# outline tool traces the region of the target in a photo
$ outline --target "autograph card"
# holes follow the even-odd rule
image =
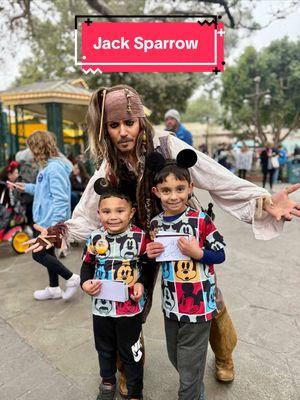
[[[101,288],[99,295],[95,296],[96,298],[100,299],[113,301],[124,302],[129,299],[128,298],[128,289],[124,282],[118,281],[101,280],[102,285]]]
[[[189,240],[189,235],[180,233],[172,232],[158,232],[156,236],[154,241],[164,244],[164,250],[162,254],[156,258],[156,262],[168,261],[187,260],[191,258],[189,256],[183,255],[178,247],[177,242],[179,238],[184,237]]]

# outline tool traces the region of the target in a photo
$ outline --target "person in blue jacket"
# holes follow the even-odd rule
[[[177,137],[185,142],[190,145],[193,146],[193,141],[191,132],[190,132],[181,124],[180,119],[180,115],[178,111],[174,109],[169,109],[165,114],[165,120],[166,130],[174,132],[176,136]]]
[[[27,138],[27,144],[40,168],[35,184],[31,183],[19,183],[13,184],[16,189],[30,194],[34,196],[33,207],[33,219],[37,227],[47,228],[70,218],[71,214],[70,200],[71,198],[71,188],[69,176],[72,170],[72,164],[64,157],[60,156],[56,143],[56,138],[51,132],[43,131],[35,131]],[[36,300],[42,300],[62,298],[66,300],[73,296],[80,284],[80,275],[74,274],[61,263],[57,258],[54,251],[54,246],[42,252],[36,253],[33,252],[33,259],[47,268],[49,277],[49,286],[44,289],[35,291],[33,295]],[[59,275],[66,280],[66,288],[64,292],[59,285]],[[40,232],[35,231],[35,236],[38,236]]]
[[[283,173],[285,166],[287,162],[287,156],[286,151],[281,144],[277,148],[279,156],[278,162],[279,160],[279,171],[278,180],[281,182],[283,182]]]

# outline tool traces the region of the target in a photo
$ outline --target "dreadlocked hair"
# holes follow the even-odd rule
[[[99,138],[103,104],[105,90],[107,93],[118,90],[128,90],[138,95],[135,89],[127,85],[117,85],[110,88],[106,88],[102,87],[93,93],[88,109],[87,116],[87,121],[89,140],[89,149],[98,167],[104,159],[106,160],[109,168],[107,176],[109,183],[118,185],[121,180],[129,180],[136,182],[134,186],[136,191],[137,209],[136,223],[147,231],[150,229],[150,222],[152,217],[156,215],[158,211],[156,203],[151,192],[151,183],[153,179],[153,173],[145,167],[145,157],[154,150],[153,140],[154,130],[147,117],[138,117],[140,132],[138,136],[135,149],[138,162],[137,170],[133,171],[126,158],[113,144],[110,138],[106,124],[102,127],[103,131]]]

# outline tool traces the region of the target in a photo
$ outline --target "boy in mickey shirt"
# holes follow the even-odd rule
[[[118,189],[101,185],[101,179],[97,179],[94,186],[96,192],[101,196],[99,201],[98,212],[102,228],[92,233],[86,244],[81,271],[81,288],[92,297],[93,326],[96,350],[98,354],[102,382],[100,385],[97,400],[114,400],[116,389],[116,358],[118,352],[123,363],[128,391],[128,399],[135,400],[142,399],[143,377],[142,345],[140,339],[142,327],[142,313],[145,301],[144,295],[143,276],[141,257],[145,252],[146,246],[146,235],[141,229],[131,224],[131,220],[135,212],[129,195]],[[103,281],[122,281],[128,289],[128,299],[123,302],[113,301],[114,297],[102,299],[95,297],[100,295]]]
[[[191,150],[183,150],[178,155],[176,161],[167,161],[158,153],[152,153],[147,159],[147,166],[154,174],[154,185],[152,190],[159,200],[164,211],[151,221],[151,229],[154,238],[158,232],[182,233],[182,237],[178,239],[177,245],[185,259],[174,261],[162,261],[162,307],[164,316],[166,340],[169,359],[177,370],[180,377],[179,400],[201,400],[205,398],[203,381],[209,336],[211,320],[216,314],[214,264],[222,263],[225,259],[223,239],[208,215],[189,206],[188,202],[192,195],[193,186],[188,168],[193,166],[197,160],[197,154]],[[164,252],[164,246],[158,240],[147,244],[147,254],[150,259],[156,258]]]

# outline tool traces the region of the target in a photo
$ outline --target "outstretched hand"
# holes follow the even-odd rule
[[[272,195],[272,199],[273,205],[267,204],[264,206],[264,210],[274,217],[278,222],[282,219],[287,221],[291,221],[294,216],[300,217],[300,204],[293,200],[289,199],[288,195],[300,189],[300,183],[298,183],[286,188],[279,192]]]
[[[27,253],[31,251],[35,252],[33,253],[39,252],[45,248],[45,247],[40,244],[37,240],[37,238],[34,238],[30,240],[23,243],[23,245],[30,245],[30,247],[25,250],[25,253]],[[33,226],[36,230],[40,232],[41,236],[45,237],[46,240],[47,238],[48,233],[47,229],[44,228],[36,224],[33,225]],[[53,246],[49,241],[49,244],[47,244],[46,249],[48,249],[52,247]]]
[[[13,183],[15,182],[6,181],[6,184],[8,188],[12,189],[16,189],[22,192],[26,191],[25,190],[25,183],[21,182],[17,182]]]

